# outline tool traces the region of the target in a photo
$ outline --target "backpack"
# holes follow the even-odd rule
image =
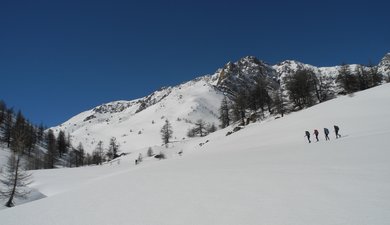
[[[314,130],[314,134],[317,135],[319,134],[318,130]]]
[[[329,134],[329,130],[326,128],[324,128],[324,132],[325,134]]]

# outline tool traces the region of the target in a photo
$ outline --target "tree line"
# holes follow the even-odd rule
[[[95,149],[92,153],[86,153],[82,144],[80,142],[75,148],[71,143],[71,136],[60,130],[56,136],[52,129],[47,130],[47,127],[42,124],[36,126],[27,120],[21,111],[15,112],[13,108],[7,106],[5,102],[0,99],[0,143],[11,150],[12,153],[18,154],[26,160],[26,169],[49,169],[57,167],[58,165],[70,167],[75,167],[94,164],[100,164],[107,160],[111,160],[119,156],[119,145],[114,137],[111,138],[107,149],[104,148],[102,141],[99,141]],[[13,147],[13,141],[20,140],[18,148]]]
[[[8,107],[4,101],[0,100],[0,144],[4,145],[9,148],[14,152],[21,151],[20,153],[28,159],[28,169],[39,169],[43,168],[43,157],[44,151],[46,144],[46,136],[45,131],[46,127],[42,124],[38,125],[39,126],[33,124],[27,119],[25,117],[20,110],[16,114],[12,107]],[[19,140],[20,138],[21,144],[20,149],[15,149],[12,144],[14,140]]]
[[[307,69],[301,69],[284,77],[278,81],[278,86],[275,88],[271,81],[263,75],[259,76],[252,87],[243,88],[234,93],[226,94],[220,105],[219,114],[220,127],[224,128],[238,121],[241,126],[253,121],[264,119],[267,115],[279,115],[283,117],[285,113],[302,109],[331,99],[340,94],[348,94],[380,85],[384,81],[384,76],[378,72],[378,67],[370,65],[366,67],[361,65],[355,66],[353,70],[351,65],[344,64],[338,68],[338,76],[334,77],[322,75],[317,76],[314,71]],[[386,81],[390,82],[390,79]]]

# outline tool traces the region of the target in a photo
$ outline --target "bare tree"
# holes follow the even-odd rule
[[[229,113],[230,109],[229,103],[227,97],[225,96],[222,101],[221,104],[219,111],[220,114],[219,119],[221,123],[221,128],[224,128],[230,125],[230,117]]]
[[[172,127],[169,121],[167,120],[166,119],[165,123],[160,132],[162,136],[163,143],[168,147],[168,144],[171,137],[172,139],[172,136],[173,132]]]
[[[153,150],[151,147],[149,147],[147,152],[147,156],[150,157],[152,157],[154,155]]]
[[[110,160],[114,159],[118,157],[119,157],[119,144],[117,142],[115,137],[113,137],[110,139],[109,148],[107,152],[107,156],[109,159]]]
[[[94,164],[101,165],[104,160],[104,153],[103,142],[101,141],[99,141],[95,149],[92,154],[92,156],[93,160],[92,160]]]
[[[313,105],[314,101],[313,100],[313,94],[315,91],[315,80],[314,82],[315,77],[313,71],[309,70],[299,70],[290,76],[285,77],[286,85],[286,89],[289,95],[290,100],[292,101],[294,105],[300,109]]]
[[[273,99],[275,110],[275,112],[281,115],[282,118],[286,112],[286,99],[285,101],[286,96],[284,96],[282,87],[281,86],[278,90],[273,93]]]
[[[21,160],[21,156],[25,148],[26,148],[24,140],[24,135],[22,130],[18,134],[14,134],[12,139],[11,144],[12,155],[9,157],[5,172],[4,172],[0,181],[5,187],[4,189],[0,191],[0,196],[3,198],[9,198],[5,205],[7,207],[14,207],[14,198],[24,198],[30,193],[26,188],[27,184],[28,185],[32,182],[31,178],[31,174],[27,173],[22,166]]]
[[[339,69],[338,73],[339,73],[337,77],[336,82],[340,84],[341,88],[347,93],[352,93],[358,90],[359,90],[359,81],[357,77],[359,77],[359,75],[356,76],[352,74],[350,70],[350,66],[344,63],[343,63]],[[356,70],[355,73],[357,72]]]
[[[200,137],[206,136],[207,135],[206,124],[202,119],[199,119],[195,124],[194,132],[197,134],[199,134]]]
[[[58,160],[58,153],[57,149],[56,140],[55,136],[52,130],[50,129],[47,134],[46,141],[47,150],[46,154],[44,158],[45,162],[45,167],[46,169],[50,169],[55,168],[55,165]]]

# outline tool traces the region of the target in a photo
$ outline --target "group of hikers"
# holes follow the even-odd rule
[[[336,139],[341,137],[341,135],[339,133],[339,127],[336,125],[334,125],[334,129],[336,137]],[[325,139],[326,141],[330,140],[329,135],[329,130],[326,128],[324,128]],[[311,142],[310,137],[310,133],[309,131],[305,131],[305,136],[303,137],[307,137],[307,138],[310,144]],[[318,134],[319,136],[319,131],[316,129],[315,129],[313,134],[315,135],[317,142],[319,141]]]

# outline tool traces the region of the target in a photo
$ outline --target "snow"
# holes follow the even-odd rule
[[[96,147],[97,143],[101,140],[107,148],[110,137],[115,137],[120,145],[120,150],[124,152],[131,152],[138,149],[156,146],[160,146],[162,144],[160,133],[155,131],[161,129],[167,118],[172,125],[173,129],[174,142],[188,138],[186,135],[189,128],[192,128],[197,120],[201,119],[210,124],[214,123],[218,124],[218,111],[223,95],[216,90],[213,86],[206,82],[207,79],[198,79],[175,87],[166,88],[156,92],[151,95],[144,98],[131,101],[121,101],[108,103],[91,110],[82,113],[76,116],[59,126],[52,128],[55,134],[62,130],[71,135],[73,145],[76,146],[81,142],[85,150],[91,153]],[[142,102],[149,106],[139,112]],[[85,120],[91,116],[95,118]]]
[[[122,158],[120,162],[83,168],[33,171],[35,182],[31,185],[48,197],[9,209],[0,210],[1,225],[27,225],[78,224],[105,225],[109,224],[166,225],[192,224],[201,225],[217,224],[232,225],[242,224],[305,225],[317,224],[326,225],[377,225],[390,224],[390,156],[388,139],[390,135],[390,85],[386,84],[378,87],[357,93],[353,96],[344,96],[286,116],[276,120],[252,124],[230,136],[224,136],[231,128],[218,131],[206,137],[174,143],[165,151],[169,153],[169,159],[160,161],[148,158],[138,166],[134,166],[134,160],[139,154],[134,153]],[[336,140],[332,132],[330,141],[325,141],[321,131],[326,127],[331,130],[334,124],[340,125],[342,138]],[[308,144],[304,136],[304,130],[312,132],[314,128],[320,131],[321,141]],[[180,150],[184,151],[183,157],[175,154]],[[164,148],[156,147],[155,153]],[[201,148],[198,143],[205,143]]]
[[[206,75],[174,87],[163,88],[145,97],[130,101],[121,100],[104,104],[75,116],[57,127],[50,128],[57,134],[61,130],[70,134],[73,146],[78,146],[80,142],[89,154],[95,149],[98,142],[102,141],[107,146],[111,137],[115,137],[118,141],[123,152],[133,152],[138,149],[161,145],[160,135],[155,130],[162,127],[166,119],[170,120],[174,131],[174,140],[179,141],[187,138],[186,134],[196,120],[201,119],[210,124],[218,124],[218,109],[225,92],[230,93],[254,82],[254,77],[258,76],[261,68],[272,80],[280,80],[283,88],[284,84],[284,77],[290,75],[298,70],[305,69],[311,70],[332,90],[337,94],[342,91],[335,82],[340,66],[326,67],[318,67],[292,60],[286,60],[276,65],[270,65],[252,56],[247,56],[234,63],[228,62],[223,68],[219,69],[212,75]],[[390,65],[389,54],[386,54],[378,65],[378,71],[386,76],[390,74]],[[348,65],[351,71],[356,70],[357,64]]]

